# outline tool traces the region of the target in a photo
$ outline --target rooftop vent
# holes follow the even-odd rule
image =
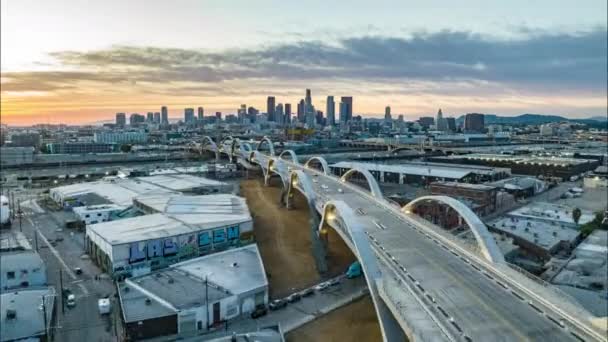
[[[238,263],[237,262],[233,262],[232,265],[232,267],[238,267]]]
[[[151,305],[151,299],[150,298],[146,298],[145,300],[145,304],[147,305]]]

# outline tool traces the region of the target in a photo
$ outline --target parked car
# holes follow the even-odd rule
[[[301,299],[301,295],[298,293],[294,293],[287,297],[287,301],[290,303],[293,303],[299,301]]]
[[[277,310],[286,307],[287,303],[285,300],[279,299],[277,299],[270,302],[269,307],[270,310]]]
[[[74,307],[76,305],[75,296],[74,294],[68,294],[66,302],[66,305],[69,307]]]
[[[265,306],[260,306],[254,310],[251,314],[251,318],[256,319],[265,315],[266,315],[268,310],[267,309]]]
[[[83,272],[81,268],[80,267],[76,267],[75,269],[74,267],[74,273],[77,275],[81,275]]]
[[[328,280],[329,286],[335,286],[340,284],[341,280],[341,278],[335,278],[333,279],[329,281]]]
[[[314,289],[317,291],[322,291],[328,288],[329,286],[330,285],[326,282],[322,282],[324,283],[321,283],[315,286]]]
[[[315,289],[313,288],[308,288],[300,292],[300,295],[303,297],[307,297],[315,294]]]

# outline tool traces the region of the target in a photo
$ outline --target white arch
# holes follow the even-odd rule
[[[306,162],[304,166],[307,168],[311,169],[310,163],[313,161],[318,161],[321,165],[322,171],[327,175],[331,175],[329,166],[327,162],[323,157],[319,156],[314,156],[309,159]]]
[[[289,154],[291,157],[293,163],[295,164],[299,164],[299,161],[294,151],[292,150],[283,150],[279,155],[279,159],[284,159],[282,158],[285,154]]]
[[[307,199],[311,208],[315,208],[316,199],[316,195],[314,189],[312,181],[308,175],[301,170],[294,170],[289,173],[289,177],[288,189],[287,194],[288,198],[292,196],[294,190],[299,184],[299,190]]]
[[[204,136],[202,139],[201,149],[208,145],[212,146],[214,152],[217,152],[217,146],[216,144],[211,137],[207,136]]]
[[[265,141],[269,146],[270,157],[271,156],[275,156],[274,144],[273,143],[267,136],[264,136],[260,142],[258,144],[256,150],[260,151],[260,148],[263,144]]]
[[[372,195],[376,198],[380,200],[384,200],[382,192],[376,180],[372,174],[368,170],[355,167],[345,173],[340,179],[342,182],[346,182],[353,174],[357,173],[362,174],[365,178],[370,188]]]
[[[433,201],[440,202],[447,205],[456,211],[465,221],[474,235],[481,249],[483,256],[489,261],[493,263],[504,263],[504,257],[497,245],[492,235],[488,230],[486,226],[473,211],[460,201],[451,197],[445,196],[422,196],[410,202],[401,209],[406,214],[410,214],[416,203],[427,201]]]
[[[380,297],[377,287],[377,283],[383,277],[376,256],[371,247],[362,223],[351,207],[342,201],[334,200],[325,203],[322,213],[322,217],[319,227],[319,233],[323,231],[325,225],[333,227],[360,262],[363,272],[376,312],[384,341],[399,341],[404,339],[403,331],[384,302]]]

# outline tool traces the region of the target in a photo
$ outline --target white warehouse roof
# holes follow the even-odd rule
[[[365,169],[369,171],[378,171],[412,175],[424,176],[454,179],[461,179],[474,171],[471,169],[456,168],[448,166],[413,164],[415,165],[401,164],[396,165],[388,164],[367,163],[359,162],[347,162],[343,161],[331,165],[331,167],[344,168],[352,169],[353,168],[358,168]]]
[[[161,195],[136,198],[135,205],[150,208],[153,213],[146,215],[114,221],[100,223],[87,226],[87,235],[95,234],[108,243],[114,245],[146,240],[150,240],[197,232],[202,230],[241,223],[253,220],[244,198],[228,194],[192,196],[176,195],[171,196]]]

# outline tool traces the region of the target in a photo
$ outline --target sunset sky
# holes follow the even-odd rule
[[[446,116],[477,112],[504,114],[541,113],[578,117],[606,115],[607,0],[521,0],[499,1],[475,0],[375,1],[199,0],[152,1],[136,0],[77,1],[73,0],[2,0],[1,7],[1,123],[6,124],[28,124],[38,122],[90,123],[113,119],[116,112],[141,113],[160,110],[160,106],[168,105],[171,117],[183,117],[183,108],[203,106],[207,115],[216,111],[232,113],[243,103],[265,111],[266,96],[275,95],[278,102],[296,104],[304,95],[305,88],[311,88],[315,107],[325,110],[325,96],[353,96],[355,114],[380,115],[389,104],[394,114],[403,114],[410,119],[434,113],[441,107]]]

